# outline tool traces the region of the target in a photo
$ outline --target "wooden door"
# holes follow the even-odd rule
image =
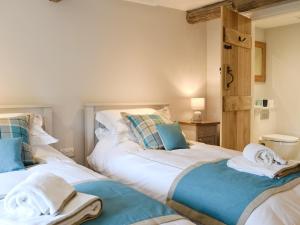
[[[250,143],[250,131],[251,109],[251,48],[252,44],[251,29],[251,20],[225,7],[222,7],[223,38],[222,55],[222,92],[223,106],[221,132],[221,146],[232,149],[238,150],[242,150],[246,144]]]

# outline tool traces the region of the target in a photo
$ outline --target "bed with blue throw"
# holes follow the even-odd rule
[[[86,168],[65,157],[61,157],[62,154],[47,148],[39,157],[44,158],[45,163],[39,164],[20,170],[0,173],[0,179],[2,182],[0,186],[0,225],[44,225],[48,224],[55,225],[83,224],[88,225],[127,225],[131,224],[138,225],[193,225],[192,222],[177,214],[174,210],[163,204],[127,186],[115,181],[111,180],[104,176]],[[75,188],[76,194],[70,201],[63,203],[64,207],[58,215],[41,215],[30,218],[24,218],[14,214],[7,214],[4,209],[4,200],[11,190],[22,182],[37,173],[42,174],[46,174],[50,173],[60,178]],[[100,210],[95,206],[99,207],[93,202],[100,199]],[[89,196],[88,205],[83,202],[85,196]]]
[[[95,181],[87,182],[75,185],[75,189],[79,192],[97,196],[102,199],[103,207],[101,215],[97,218],[84,223],[86,225],[106,225],[119,224],[125,225],[129,224],[142,225],[161,224],[173,221],[177,221],[184,218],[175,213],[175,211],[157,201],[118,182],[110,180],[99,180]]]
[[[190,167],[182,172],[173,183],[168,196],[167,202],[170,207],[196,221],[209,225],[219,225],[223,224],[232,225],[241,225],[246,224],[247,220],[253,211],[265,201],[275,194],[289,190],[300,184],[300,172],[291,174],[280,179],[271,179],[267,177],[253,175],[247,173],[243,173],[227,167],[227,159],[206,163],[198,163]]]

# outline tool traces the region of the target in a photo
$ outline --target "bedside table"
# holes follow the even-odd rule
[[[203,121],[198,122],[188,121],[179,121],[179,123],[182,129],[185,134],[187,139],[213,145],[219,145],[219,137],[218,126],[221,122]]]

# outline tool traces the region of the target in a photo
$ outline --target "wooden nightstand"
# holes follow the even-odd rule
[[[180,121],[179,123],[183,131],[187,137],[186,138],[190,140],[201,142],[208,144],[215,145],[219,145],[219,138],[218,125],[221,123],[219,122],[206,121],[196,122]]]

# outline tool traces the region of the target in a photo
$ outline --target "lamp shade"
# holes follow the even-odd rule
[[[191,98],[191,108],[194,110],[204,110],[205,108],[205,98]]]

